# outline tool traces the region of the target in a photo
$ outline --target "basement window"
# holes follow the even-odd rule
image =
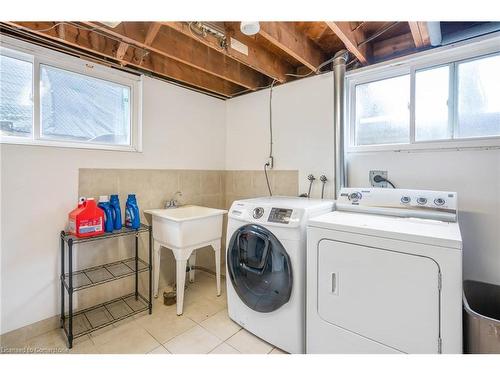
[[[17,137],[28,138],[32,136],[33,122],[33,65],[31,61],[27,61],[13,55],[0,55],[0,131],[2,135]]]
[[[477,44],[469,43],[453,47],[445,47],[421,53],[409,58],[365,68],[347,73],[347,118],[349,143],[346,150],[354,151],[459,148],[500,146],[500,48],[499,38],[495,37]]]
[[[100,149],[127,151],[140,151],[140,77],[136,76],[6,37],[0,47],[0,139],[2,143]]]

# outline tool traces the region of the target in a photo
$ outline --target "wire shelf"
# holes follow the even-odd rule
[[[136,299],[135,293],[131,293],[121,297],[73,313],[73,324],[72,328],[73,334],[73,339],[90,333],[132,316],[149,309],[149,301],[139,293]],[[63,319],[63,330],[68,334],[69,315],[65,315]]]
[[[100,235],[90,237],[82,238],[77,237],[74,235],[68,233],[70,232],[61,232],[61,238],[67,243],[70,239],[73,243],[73,244],[89,242],[103,239],[119,237],[124,236],[141,233],[149,232],[151,227],[142,223],[138,229],[134,229],[123,227],[121,229],[111,232],[107,232]]]
[[[135,275],[135,257],[125,259],[73,272],[73,291],[77,291],[123,278],[133,275]],[[138,273],[146,272],[149,268],[149,264],[138,257],[138,265],[137,269]],[[69,285],[68,283],[69,273],[65,273],[63,282],[65,287],[69,292]]]

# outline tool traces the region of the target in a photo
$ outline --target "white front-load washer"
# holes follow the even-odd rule
[[[344,188],[336,204],[336,211],[311,219],[308,225],[307,276],[307,330],[306,353],[462,353],[462,241],[457,218],[457,194],[452,192],[426,191],[395,189],[362,189]]]
[[[311,199],[295,197],[266,197],[234,201],[228,214],[226,271],[228,308],[229,317],[250,332],[270,343],[290,353],[305,353],[305,314],[306,226],[309,218],[332,211],[333,201]]]

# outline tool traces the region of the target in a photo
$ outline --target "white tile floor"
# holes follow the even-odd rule
[[[184,312],[182,316],[176,316],[175,306],[164,306],[161,296],[153,301],[153,312],[151,316],[146,313],[125,320],[113,326],[104,328],[89,335],[76,339],[72,349],[67,351],[65,338],[61,330],[57,329],[33,338],[24,344],[24,348],[31,348],[44,352],[53,352],[89,354],[131,354],[135,353],[164,354],[200,354],[204,353],[217,354],[283,354],[284,352],[246,331],[228,318],[227,311],[226,294],[224,285],[222,296],[216,297],[215,277],[198,270],[195,283],[189,285],[185,295]]]

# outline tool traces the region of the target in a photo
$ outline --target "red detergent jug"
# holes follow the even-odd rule
[[[96,205],[96,203],[93,198],[87,198],[89,199],[79,201],[78,207],[69,213],[69,233],[79,238],[95,236],[104,233],[104,211]]]

